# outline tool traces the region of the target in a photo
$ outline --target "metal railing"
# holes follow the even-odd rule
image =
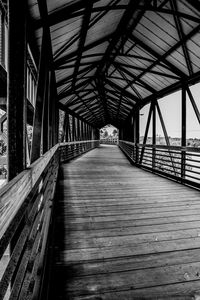
[[[104,144],[117,145],[118,143],[118,138],[106,138],[104,139],[100,139],[100,144]]]
[[[41,157],[28,168],[17,176],[0,190],[0,271],[1,275],[0,282],[0,299],[40,299],[41,295],[43,276],[46,264],[46,251],[48,247],[49,239],[49,229],[51,225],[55,191],[59,167],[59,163],[76,157],[98,146],[100,141],[80,141],[57,145],[48,151],[45,155]],[[11,250],[8,256],[8,260],[4,268],[1,265],[3,256],[9,249]]]
[[[63,162],[70,160],[90,150],[99,146],[99,140],[88,140],[84,141],[80,141],[64,143],[61,143],[59,148],[60,154],[60,161]]]
[[[137,144],[127,141],[119,140],[119,146],[132,162],[137,165],[145,168],[154,172],[171,178],[181,182],[195,187],[200,188],[200,148],[189,147],[173,146],[158,145],[142,144]]]

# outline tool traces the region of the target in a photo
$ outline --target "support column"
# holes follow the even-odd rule
[[[186,147],[186,90],[183,86],[182,91],[182,128],[181,145],[182,147]],[[185,178],[185,169],[186,157],[185,152],[182,151],[181,158],[181,177],[184,178]]]
[[[65,110],[64,115],[63,126],[62,131],[61,140],[62,144],[66,139],[66,131],[67,117],[67,113]]]
[[[85,140],[84,139],[83,128],[83,121],[81,119],[81,141]]]
[[[152,167],[154,170],[155,166],[156,152],[156,147],[155,149],[156,145],[156,103],[157,102],[153,101],[152,114],[152,146],[153,144],[152,153]]]
[[[48,56],[47,37],[47,33],[45,29],[43,29],[43,34],[42,41],[40,58],[39,75],[37,87],[36,100],[34,119],[33,132],[32,146],[31,153],[31,163],[33,162],[40,157],[41,151],[41,141],[43,114],[43,107],[45,96],[46,80],[47,82],[48,70],[47,66],[48,64]],[[54,125],[54,118],[52,118],[52,128],[54,128],[53,123]],[[52,137],[52,142],[54,145],[54,137]],[[51,92],[51,98],[52,96],[52,90]],[[54,109],[52,112],[54,113]],[[51,82],[52,84],[52,79]]]
[[[76,117],[72,116],[72,141],[75,141],[75,118]]]
[[[26,33],[26,1],[22,0],[20,4],[16,1],[8,0],[8,24],[9,28],[8,41],[8,86],[7,90],[8,100],[7,106],[8,124],[8,180],[10,180],[26,168],[26,54],[27,50]]]
[[[49,76],[47,76],[46,79],[46,84],[44,88],[45,90],[45,95],[43,103],[43,107],[42,124],[42,152],[43,154],[47,152],[49,149]]]
[[[138,145],[140,140],[140,129],[139,124],[140,126],[140,121],[139,117],[140,115],[140,111],[138,108],[135,112],[135,125],[134,127],[135,131],[134,135],[135,137],[135,141],[134,141],[136,146],[135,147],[136,151],[136,155],[135,162],[137,165],[139,162],[139,149]]]
[[[77,117],[77,140],[81,141],[79,140],[81,140],[80,135],[80,121]]]
[[[50,72],[49,77],[49,119],[48,117],[49,123],[49,129],[48,133],[49,139],[49,150],[53,145],[53,127],[52,123],[53,117],[53,79],[52,72]]]

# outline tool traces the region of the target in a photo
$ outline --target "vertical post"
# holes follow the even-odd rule
[[[8,44],[8,86],[7,90],[8,100],[7,106],[8,124],[8,181],[13,178],[24,169],[26,168],[26,52],[27,48],[26,35],[26,1],[22,0],[20,4],[16,1],[8,0],[8,23],[9,27]]]
[[[155,166],[156,152],[156,103],[157,102],[153,101],[152,114],[152,146],[153,144],[152,152],[152,167],[154,170]]]
[[[48,121],[49,125],[48,136],[49,136],[48,140],[49,146],[49,150],[53,145],[53,128],[52,124],[53,116],[53,79],[52,72],[50,72],[49,75],[49,110],[48,108],[49,114]]]
[[[65,112],[66,114],[66,122],[65,133],[65,137],[64,138],[65,142],[69,142],[69,125],[70,127],[69,120],[69,115],[67,111]]]
[[[186,146],[186,90],[183,86],[182,88],[182,131],[181,142],[181,146],[184,147]],[[184,151],[182,149],[181,156],[181,178],[185,178],[185,170],[186,156]]]
[[[67,118],[67,113],[65,110],[64,114],[63,127],[62,129],[61,142],[64,142],[66,139],[66,132]]]
[[[86,123],[84,121],[84,140],[87,140],[86,125]]]
[[[75,141],[75,118],[76,117],[72,116],[72,141]]]
[[[83,121],[81,121],[81,140],[83,141],[84,140],[83,129]]]
[[[45,29],[43,29],[43,33],[40,58],[39,74],[37,88],[36,101],[34,118],[33,133],[32,145],[31,154],[31,163],[40,157],[41,151],[41,140],[42,124],[43,106],[43,102],[45,98],[45,90],[48,71],[47,64],[48,66],[48,56],[47,37],[47,33]],[[54,114],[55,109],[52,109],[52,142],[53,146],[54,144],[54,126],[53,126],[55,121]],[[53,97],[53,90],[51,90],[51,97]],[[51,79],[51,83],[52,85],[52,81]]]
[[[139,162],[139,147],[138,143],[139,145],[140,135],[140,125],[139,127],[140,123],[140,111],[138,108],[135,113],[135,124],[134,129],[135,127],[135,135],[134,133],[135,139],[135,146],[136,144],[135,148],[136,156],[135,163],[138,164]]]
[[[42,124],[42,152],[43,154],[47,152],[49,149],[49,76],[47,76],[46,79],[46,83],[44,88],[45,92],[43,103]]]
[[[53,96],[53,100],[52,100],[54,103],[55,111],[54,109],[55,115],[55,126],[54,130],[55,134],[55,138],[54,145],[58,143],[59,131],[59,110],[57,98],[57,93],[56,84],[55,73],[53,72],[54,79],[53,86],[54,93]]]
[[[81,140],[80,137],[80,121],[77,117],[77,140],[81,141],[79,140]]]
[[[143,142],[143,146],[141,152],[139,164],[142,164],[143,157],[145,152],[145,148],[144,144],[145,145],[147,141],[149,128],[151,119],[153,106],[153,102],[152,101],[149,109],[149,112],[147,120],[147,124],[146,125],[144,137]]]
[[[0,59],[1,63],[5,68],[5,14],[2,10],[0,13]]]
[[[68,114],[68,123],[69,121],[68,130],[69,142],[72,142],[72,122],[71,115]]]

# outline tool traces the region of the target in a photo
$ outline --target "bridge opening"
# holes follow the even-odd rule
[[[100,129],[100,143],[103,144],[114,144],[112,145],[118,144],[119,135],[118,134],[118,129],[112,125],[110,124],[109,124],[105,126]]]

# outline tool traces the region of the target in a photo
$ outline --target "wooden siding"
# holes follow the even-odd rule
[[[88,300],[121,299],[199,299],[200,295],[200,199],[198,191],[142,170],[131,165],[117,146],[104,145],[67,164],[62,164],[59,185],[57,191],[56,219],[54,229],[54,250],[49,299],[81,299]]]

